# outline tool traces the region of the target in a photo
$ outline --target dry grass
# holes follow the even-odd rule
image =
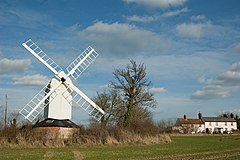
[[[167,143],[171,142],[171,139],[169,135],[165,134],[159,134],[158,132],[152,133],[153,132],[147,133],[148,132],[140,133],[142,132],[135,133],[137,132],[128,129],[128,130],[118,127],[104,127],[97,124],[92,124],[90,127],[86,128],[82,127],[78,133],[78,134],[74,135],[73,140],[80,144],[150,144]]]
[[[171,137],[170,139],[169,135],[164,134],[148,135],[143,135],[134,133],[127,131],[121,131],[118,133],[117,140],[116,137],[109,137],[108,144],[111,144],[111,142],[116,142],[122,144],[152,144],[167,143],[171,142]]]
[[[171,139],[169,135],[165,134],[147,135],[143,135],[134,133],[127,131],[119,130],[119,132],[114,134],[108,133],[110,132],[106,132],[103,134],[99,134],[99,136],[89,135],[80,135],[77,137],[75,137],[78,143],[81,144],[89,144],[87,145],[96,144],[153,144],[166,143],[170,143],[171,141]]]
[[[97,124],[95,124],[89,127],[81,127],[75,132],[71,138],[65,139],[59,138],[58,134],[49,133],[44,131],[42,132],[35,132],[30,125],[23,129],[19,130],[15,128],[13,133],[13,129],[9,129],[2,131],[0,138],[0,147],[14,148],[18,146],[25,147],[60,147],[68,145],[79,144],[89,145],[98,144],[150,144],[167,143],[171,142],[171,138],[166,134],[153,133],[149,134],[145,133],[135,133],[134,131],[126,130],[121,128],[113,127],[103,127]]]

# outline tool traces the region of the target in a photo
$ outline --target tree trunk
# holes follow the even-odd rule
[[[124,117],[124,127],[128,127],[127,128],[131,127],[132,123],[133,109],[133,99],[132,96],[129,100],[129,102],[128,106],[127,111]]]

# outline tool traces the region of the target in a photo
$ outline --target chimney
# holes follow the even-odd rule
[[[186,115],[184,113],[184,119],[186,119]]]
[[[200,111],[198,114],[198,118],[201,119],[202,119],[202,113]]]

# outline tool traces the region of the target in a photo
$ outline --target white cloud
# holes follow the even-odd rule
[[[207,84],[207,86],[202,89],[195,92],[192,96],[192,98],[199,99],[211,99],[227,97],[229,96],[236,91],[240,90],[240,62],[233,64],[230,69],[226,71],[222,74],[219,76],[218,76],[216,80],[203,80],[200,82]]]
[[[161,87],[159,88],[150,88],[149,91],[153,93],[164,93],[168,91],[164,88],[162,87]]]
[[[193,15],[193,17],[192,15],[190,19],[194,21],[205,20],[207,18],[203,15]]]
[[[199,99],[206,100],[218,98],[222,98],[230,96],[232,88],[233,89],[235,88],[225,87],[224,87],[220,85],[207,85],[209,86],[205,87],[201,90],[196,91],[192,96],[193,99]]]
[[[3,74],[8,74],[21,72],[27,69],[31,62],[29,59],[10,59],[4,58],[0,60],[0,75]]]
[[[167,50],[171,48],[171,42],[167,37],[161,36],[156,33],[149,31],[140,29],[133,25],[117,23],[108,24],[100,21],[80,32],[78,34],[81,40],[95,45],[97,49],[101,51],[106,54],[117,55],[118,57],[122,57],[136,54],[140,54],[146,52],[159,52]]]
[[[150,7],[157,8],[168,8],[170,7],[183,5],[187,0],[122,0],[128,3],[135,3]]]
[[[136,15],[130,16],[127,17],[127,20],[130,21],[138,22],[147,23],[159,20],[163,18],[168,18],[180,15],[181,14],[189,11],[189,9],[185,7],[185,8],[180,9],[172,11],[166,12],[158,16],[140,16]]]
[[[189,79],[194,80],[199,77],[204,73],[207,77],[218,74],[222,73],[225,68],[229,66],[229,64],[218,57],[219,53],[223,52],[194,52],[191,55],[187,54],[183,54],[175,55],[171,54],[167,55],[160,55],[162,54],[156,55],[134,56],[130,55],[126,57],[120,59],[105,57],[101,56],[92,64],[95,71],[96,71],[102,74],[111,73],[114,68],[121,68],[125,66],[125,65],[129,63],[129,59],[133,59],[140,63],[144,63],[146,66],[147,72],[149,76],[154,78],[158,82],[153,82],[153,84],[156,84],[163,80],[167,81],[172,80]]]
[[[240,54],[240,43],[236,43],[238,44],[234,44],[230,49],[231,52],[232,50],[232,52]]]
[[[186,8],[183,8],[178,10],[166,12],[161,15],[162,18],[173,17],[179,15],[183,13],[185,13],[189,11],[189,9],[185,7]]]
[[[176,30],[179,35],[186,37],[198,38],[202,37],[204,33],[204,29],[208,28],[212,26],[210,22],[206,22],[208,23],[183,23],[176,26]]]
[[[13,78],[14,82],[14,84],[26,85],[33,86],[42,86],[47,84],[49,80],[50,79],[46,76],[40,75],[41,74],[37,74],[33,75],[29,75],[21,77],[17,77]]]
[[[198,53],[194,52],[193,54],[189,55],[184,54],[178,55],[164,55],[154,56],[144,57],[144,62],[147,66],[147,70],[148,70],[151,76],[153,76],[159,80],[168,80],[191,79],[195,79],[196,77],[200,77],[203,74],[208,75],[206,76],[214,75],[218,73],[221,73],[223,69],[225,69],[228,65],[227,63],[220,60],[214,52],[204,52]],[[207,55],[209,58],[205,59]]]
[[[146,23],[152,22],[157,20],[159,18],[152,16],[142,16],[134,15],[132,16],[128,16],[127,19],[129,21],[139,22]]]

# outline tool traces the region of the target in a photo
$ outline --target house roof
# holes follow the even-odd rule
[[[202,120],[200,119],[193,119],[185,118],[187,119],[182,118],[178,118],[177,121],[177,123],[184,124],[204,124]]]
[[[232,118],[220,117],[202,117],[202,120],[205,122],[235,122],[237,121]]]

